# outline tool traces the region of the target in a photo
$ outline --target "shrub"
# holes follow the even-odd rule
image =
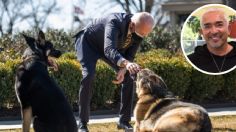
[[[216,99],[217,97],[220,98],[221,100],[225,100],[223,99],[228,100],[232,99],[235,100],[236,98],[236,78],[235,80],[236,74],[236,70],[231,71],[230,73],[223,75],[225,80],[224,85],[224,87],[220,87],[222,88],[217,92]]]
[[[20,58],[25,49],[26,49],[27,45],[21,33],[14,35],[6,35],[1,37],[0,40],[0,48],[3,48],[4,50],[0,52],[0,62],[4,62],[10,59],[16,59]],[[46,40],[50,40],[54,45],[56,48],[64,52],[73,51],[74,51],[74,39],[71,37],[73,36],[72,33],[67,33],[62,30],[50,29],[48,29],[45,33]],[[30,30],[32,31],[26,31],[22,33],[36,38],[37,38],[37,30]]]
[[[203,102],[206,100],[216,100],[220,97],[224,100],[230,100],[235,99],[236,88],[236,82],[235,80],[236,74],[235,70],[228,74],[219,76],[212,76],[203,74],[199,72],[192,68],[181,55],[175,56],[166,50],[162,50],[154,50],[137,54],[135,61],[139,64],[144,68],[149,68],[155,72],[163,78],[169,88],[173,93],[181,98],[196,102]],[[75,57],[74,53],[68,53],[57,60],[59,65],[59,71],[54,72],[50,70],[50,74],[56,81],[61,88],[63,88],[67,98],[71,104],[77,103],[79,87],[80,87],[80,81],[82,77],[81,73],[81,69],[80,65],[78,61],[74,59]],[[118,89],[121,86],[112,84],[112,80],[115,78],[115,74],[113,70],[106,64],[99,61],[96,68],[96,76],[93,89],[93,93],[91,105],[92,105],[92,109],[105,108],[107,103],[115,102],[117,103],[119,93],[117,93]],[[17,106],[18,104],[15,96],[14,87],[14,79],[16,66],[17,66],[21,60],[18,59],[14,60],[8,60],[2,64],[0,61],[0,106],[3,107],[11,105],[12,106]]]
[[[183,99],[186,92],[186,91],[189,87],[190,86],[190,82],[189,78],[191,77],[191,67],[188,66],[185,61],[179,59],[181,58],[177,58],[173,57],[175,58],[167,59],[164,61],[160,62],[160,69],[157,69],[157,73],[158,73],[163,76],[163,79],[166,80],[167,85],[169,88],[173,93]]]
[[[53,78],[55,78],[59,85],[63,89],[66,94],[67,98],[71,104],[76,103],[77,103],[80,85],[81,77],[82,79],[81,68],[79,62],[75,60],[61,58],[61,59],[57,60],[60,67],[59,71],[53,72],[55,71],[51,71],[51,74]],[[114,78],[114,73],[112,69],[104,63],[100,62],[98,62],[98,64],[96,68],[96,79],[94,83],[94,87],[92,91],[93,91],[92,102],[91,102],[93,109],[104,107],[105,104],[106,106],[106,102],[113,99],[113,97],[114,91],[116,87],[115,85],[111,83]]]
[[[18,34],[18,36],[16,35],[14,40],[12,37],[12,36],[7,35],[0,38],[0,47],[4,49],[4,50],[0,52],[0,62],[6,62],[7,60],[11,60],[20,58],[21,54],[22,54],[24,49],[26,48],[26,44],[24,42],[23,37],[21,38],[20,39]]]
[[[148,51],[152,49],[156,49],[161,48],[167,49],[172,52],[174,53],[175,52],[179,49],[180,49],[180,28],[178,27],[173,27],[168,29],[161,27],[155,27],[152,32],[148,35],[141,44],[140,51],[143,52]]]
[[[103,62],[99,61],[96,68],[96,76],[94,84],[92,100],[92,105],[94,109],[99,108],[106,107],[106,105],[108,102],[113,100],[114,94],[116,94],[115,91],[117,87],[117,85],[114,85],[111,81],[115,79],[115,73],[112,68],[111,68],[106,64]]]
[[[57,49],[58,49],[65,52],[72,51],[74,51],[74,39],[71,37],[73,37],[72,33],[66,33],[65,31],[61,30],[52,29],[48,29],[45,33],[46,39],[51,41]]]
[[[78,98],[78,94],[80,83],[81,77],[82,77],[80,68],[80,64],[77,62],[79,61],[68,59],[61,58],[57,60],[57,62],[59,66],[59,70],[57,71],[50,71],[51,74],[50,75],[55,79],[58,84],[64,91],[69,102],[72,104],[76,102]]]
[[[63,54],[62,55],[60,58],[69,59],[75,59],[76,61],[77,58],[74,52],[67,52]]]
[[[62,57],[62,58],[58,59],[57,62],[59,66],[59,70],[57,71],[50,70],[50,76],[52,76],[63,90],[64,91],[69,102],[72,105],[77,102],[78,98],[78,94],[80,85],[81,78],[82,78],[80,65],[78,61],[73,59],[66,59]],[[99,108],[104,107],[109,100],[112,101],[113,99],[114,92],[117,86],[113,84],[112,85],[112,80],[115,78],[114,71],[110,68],[105,63],[99,62],[97,66],[96,79],[94,83],[93,95],[91,105],[92,103],[93,108]],[[5,107],[10,105],[14,106],[18,106],[17,100],[15,94],[14,88],[14,84],[15,70],[20,61],[19,60],[15,60],[13,61],[8,61],[5,63],[0,63],[0,88],[1,86],[0,93],[0,106]]]
[[[165,29],[161,27],[155,27],[152,33],[147,37],[144,40],[141,44],[140,51],[142,52],[152,50],[150,49],[164,48],[169,50],[172,51],[172,54],[177,51],[180,47],[180,28],[176,27],[167,29]],[[21,33],[18,33],[19,34],[13,35],[6,35],[1,37],[0,40],[0,48],[5,50],[1,52],[0,53],[0,61],[3,62],[10,59],[16,59],[20,58],[26,47],[27,46]],[[53,43],[56,48],[64,52],[65,53],[74,51],[74,40],[73,36],[75,33],[70,32],[68,33],[62,30],[52,29],[48,29],[45,33],[46,40],[50,40]],[[29,31],[21,32],[24,34],[37,38],[37,34],[38,30],[34,29]]]
[[[169,88],[174,94],[183,98],[185,93],[189,86],[190,82],[189,77],[190,79],[191,73],[191,67],[185,62],[183,57],[176,58],[176,57],[169,58],[169,54],[171,53],[165,53],[166,50],[162,51],[160,55],[157,54],[160,52],[157,52],[162,50],[158,50],[156,51],[151,51],[144,54],[146,55],[141,54],[141,55],[137,57],[137,62],[144,67],[150,68],[164,79],[166,83]],[[138,62],[143,62],[141,63]]]
[[[18,60],[13,60],[15,61],[10,60],[5,63],[0,63],[0,96],[0,108],[3,107],[12,107],[16,105],[18,105],[16,96],[15,95],[14,89],[15,71],[17,66],[20,61]]]
[[[186,94],[186,96],[189,100],[194,101],[200,102],[204,100],[205,99],[213,99],[217,92],[218,91],[224,87],[224,82],[225,80],[223,76],[216,76],[208,75],[198,72],[200,71],[193,70],[192,73],[190,86]]]

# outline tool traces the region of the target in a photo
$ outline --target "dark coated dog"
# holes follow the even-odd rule
[[[39,30],[38,38],[36,39],[23,35],[29,47],[25,51],[23,55],[23,62],[19,66],[16,72],[15,86],[16,94],[20,103],[21,107],[22,116],[23,122],[22,126],[23,132],[29,132],[31,120],[33,119],[33,127],[35,132],[77,132],[77,126],[76,121],[74,117],[72,109],[65,96],[62,90],[49,75],[48,66],[51,66],[57,69],[57,66],[55,62],[52,57],[60,58],[61,52],[58,50],[54,49],[52,43],[46,40],[43,32]]]
[[[169,92],[165,83],[162,78],[157,75],[152,71],[148,69],[144,69],[137,73],[136,92],[138,97],[138,101],[134,110],[135,122],[134,131],[137,132],[211,132],[212,126],[210,119],[206,110],[201,106],[189,103],[182,102],[175,98],[171,92]]]

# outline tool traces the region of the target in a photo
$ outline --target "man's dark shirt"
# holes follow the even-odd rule
[[[195,49],[194,53],[188,55],[189,60],[196,66],[200,69],[205,71],[208,72],[216,73],[226,71],[232,68],[236,65],[236,42],[229,42],[229,44],[233,46],[233,48],[227,55],[223,56],[218,56],[211,53],[209,51],[207,48],[207,45],[205,44],[202,46],[197,46]],[[221,69],[221,71],[218,70]],[[215,58],[215,62],[214,61]],[[216,64],[214,63],[216,62]],[[217,64],[217,66],[215,65]],[[216,67],[218,66],[218,68]]]

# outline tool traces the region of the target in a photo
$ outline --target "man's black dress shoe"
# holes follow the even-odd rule
[[[129,130],[133,130],[133,127],[128,123],[130,122],[120,122],[117,124],[117,128],[120,129]]]
[[[79,132],[89,132],[87,127],[87,123],[81,122],[79,124]]]

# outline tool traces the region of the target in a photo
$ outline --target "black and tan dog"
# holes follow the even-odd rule
[[[211,132],[212,127],[211,122],[207,113],[205,109],[200,106],[189,103],[185,103],[177,99],[169,92],[165,83],[160,77],[150,70],[144,69],[137,74],[136,91],[138,97],[138,101],[134,110],[135,122],[134,131],[137,132]]]
[[[49,75],[48,66],[52,66],[57,70],[57,66],[53,59],[49,56],[58,58],[61,54],[60,50],[55,50],[51,42],[45,40],[44,32],[40,31],[38,35],[38,39],[34,39],[34,38],[23,35],[29,47],[25,51],[23,57],[23,61],[18,68],[16,73],[15,86],[16,94],[21,105],[23,123],[22,126],[23,132],[29,132],[31,120],[33,119],[33,126],[35,132],[77,132],[77,125],[71,108],[62,90]]]

